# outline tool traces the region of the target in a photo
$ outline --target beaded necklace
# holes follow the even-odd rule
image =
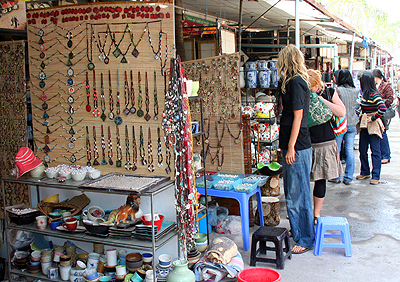
[[[81,61],[86,58],[86,55],[84,55],[84,56],[79,59],[79,60],[74,63],[73,64],[69,58],[68,59],[67,63],[63,62],[60,58],[57,57],[57,58],[59,61],[61,63],[68,67],[71,67],[78,64]]]
[[[94,117],[98,117],[100,116],[100,112],[98,108],[98,99],[96,87],[96,81],[95,70],[93,70],[93,95],[94,103],[93,101],[94,108],[92,112],[92,113]]]
[[[47,153],[51,152],[56,148],[57,144],[53,146],[54,147],[50,149],[47,144],[42,148],[41,148],[37,146],[36,145],[37,150],[39,150],[46,154],[49,154]]]
[[[157,120],[158,118],[159,108],[157,94],[157,90],[156,75],[156,71],[154,71],[154,90],[153,94],[154,98],[154,118],[152,119]]]
[[[120,125],[123,122],[121,117],[120,116],[120,100],[119,83],[119,70],[117,70],[117,86],[116,103],[116,111],[117,117],[115,117],[114,121],[116,125]]]
[[[56,138],[50,141],[50,137],[47,135],[45,135],[44,138],[44,142],[40,140],[35,137],[34,140],[42,144],[49,144],[55,141],[56,140],[58,139]],[[36,131],[40,132],[40,131],[35,128]]]
[[[113,43],[116,48],[113,52],[113,55],[117,58],[121,55],[121,51],[119,47],[124,38],[126,33],[128,30],[128,25],[127,23],[123,32],[123,34],[120,40],[117,45],[115,38],[116,40],[115,32],[113,33],[112,40]]]
[[[72,44],[72,39],[73,37],[77,37],[79,35],[84,31],[87,29],[83,29],[74,36],[72,33],[75,29],[80,27],[84,22],[83,22],[70,29],[66,29],[63,27],[56,24],[57,27],[62,29],[63,31],[67,31],[65,36],[57,32],[58,35],[64,38],[68,39],[67,45],[70,49],[71,48],[73,43]]]
[[[130,162],[130,148],[128,132],[128,127],[129,126],[125,125],[125,144],[126,158],[125,169],[127,170],[131,170],[133,166]]]
[[[41,66],[34,65],[36,64],[31,61],[30,62],[30,63],[30,64],[36,67],[36,68],[40,70],[44,70],[46,66],[46,65],[43,60],[40,65]],[[47,65],[51,63],[53,60],[49,60],[47,63]]]
[[[46,49],[45,47],[43,43],[42,46],[41,44],[38,50],[37,48],[32,46],[33,45],[29,45],[29,47],[30,47],[38,52],[40,52],[39,57],[41,59],[45,59],[46,57],[45,53],[44,52]],[[57,44],[57,42],[56,42],[49,47],[48,46],[47,50],[49,50]]]
[[[87,162],[87,166],[91,166],[91,147],[90,143],[89,134],[88,126],[86,126],[86,154]]]
[[[103,165],[107,165],[108,164],[106,159],[105,157],[105,153],[106,145],[104,133],[103,124],[101,126],[101,140],[102,154],[102,158],[103,156],[101,164]]]
[[[130,113],[130,109],[128,108],[130,101],[129,85],[128,84],[127,73],[125,69],[125,73],[124,90],[124,98],[126,107],[123,111],[123,112],[127,117]]]
[[[137,113],[138,117],[143,117],[144,113],[142,109],[142,105],[143,101],[141,85],[141,78],[140,71],[138,71],[138,87],[139,91],[138,100],[138,108]]]
[[[71,152],[66,148],[62,146],[61,147],[69,153],[71,153],[71,157],[69,158],[64,155],[62,155],[65,159],[71,162],[71,164],[73,164],[80,160],[84,158],[85,156],[80,157],[82,158],[77,159],[75,156],[75,154],[77,154],[82,150],[86,148],[84,147],[83,147],[75,152],[73,153]]]
[[[41,124],[46,127],[47,127],[47,128],[46,132],[49,133],[50,133],[50,131],[48,127],[50,127],[60,122],[62,120],[61,118],[55,122],[51,124],[50,124],[48,120],[46,120]],[[42,122],[34,118],[35,121],[40,124]]]
[[[223,127],[222,132],[221,139],[219,139],[218,122],[216,120],[215,122],[215,126],[216,134],[218,145],[219,146],[221,146],[222,141],[224,136],[225,130],[225,122],[223,122]]]
[[[148,168],[149,172],[154,172],[155,169],[153,163],[153,150],[151,136],[151,129],[149,126],[148,131]]]
[[[134,107],[135,103],[135,95],[133,79],[133,72],[134,71],[130,70],[130,78],[131,82],[130,87],[130,97],[131,103],[132,105],[130,109],[130,113],[133,114],[136,112],[136,108]]]
[[[161,52],[162,34],[162,27],[161,22],[160,20],[160,24],[159,39],[158,49],[156,52],[154,49],[151,38],[150,30],[150,26],[149,25],[147,30],[148,32],[148,36],[151,49],[155,56],[154,57],[155,60],[158,60],[160,57]]]
[[[40,87],[43,88],[43,87],[40,86],[44,86],[42,85],[45,84],[43,81],[43,84],[41,82],[39,83],[39,87],[38,87],[37,86],[32,83],[32,87],[33,86],[38,90],[42,92],[42,96],[41,94],[40,98],[42,101],[46,101],[48,97],[46,97],[48,96],[44,93],[53,87],[59,80],[56,81],[52,84],[47,89],[43,90],[39,88]],[[38,97],[37,94],[36,96]]]
[[[136,171],[137,169],[136,162],[137,164],[137,147],[135,135],[135,129],[133,124],[132,126],[132,139],[133,153],[132,157],[133,161],[132,171]]]
[[[147,163],[146,159],[145,158],[144,140],[143,132],[142,127],[143,126],[140,126],[140,132],[139,141],[140,143],[139,148],[139,152],[141,159],[141,164],[145,166]]]
[[[165,160],[167,167],[166,166],[165,170],[167,174],[171,173],[171,169],[170,164],[171,157],[170,144],[170,139],[169,135],[165,134],[164,139],[166,148],[166,152],[165,156],[166,160]]]
[[[92,43],[93,45],[92,37],[87,35],[88,27],[87,29],[88,22],[86,25],[86,29],[87,47],[86,46],[87,51],[86,54],[89,62],[87,66],[88,69],[91,70],[95,69],[95,66],[93,62],[93,56]],[[90,38],[90,45],[89,42],[89,36]],[[89,51],[89,46],[90,48],[90,54]],[[91,28],[92,30],[92,25]]]
[[[89,81],[88,72],[86,72],[86,92],[87,100],[86,111],[89,112],[91,111],[90,100],[90,86]]]
[[[42,119],[48,119],[59,114],[61,112],[59,111],[57,112],[51,116],[48,115],[46,111],[45,111],[42,117],[40,117],[36,114],[34,114],[34,116]]]
[[[145,120],[148,121],[152,118],[151,117],[149,114],[150,107],[149,94],[148,79],[147,74],[147,70],[145,73],[145,97],[146,115],[144,117]]]
[[[123,52],[120,50],[122,57],[121,61],[119,62],[124,63],[128,63],[126,59],[126,57],[125,57],[133,43],[132,40],[131,40],[127,47],[125,52]],[[130,30],[128,25],[127,25],[129,33],[130,33]]]
[[[67,130],[62,124],[62,128],[68,133],[72,135],[79,133],[84,127],[82,127],[77,131],[75,132],[73,128],[73,126],[75,126],[79,124],[79,123],[83,121],[83,117],[81,120],[76,123],[72,125],[69,126],[71,127],[70,130]],[[63,121],[66,123],[64,120]]]
[[[112,91],[111,78],[110,70],[108,71],[109,85],[109,100],[110,112],[108,116],[110,120],[113,120],[114,118],[113,107],[114,107]]]
[[[81,74],[87,71],[85,70],[84,70],[76,74],[74,72],[72,68],[70,68],[67,70],[67,74],[62,74],[64,73],[58,72],[58,73],[64,76],[69,78],[70,80],[72,77],[76,77]],[[72,83],[73,85],[73,82]]]
[[[94,158],[93,162],[93,166],[94,166],[100,165],[99,161],[98,163],[99,153],[96,141],[96,130],[94,125],[93,127],[93,160]]]
[[[64,54],[57,50],[57,52],[65,58],[69,60],[71,60],[76,57],[76,56],[80,54],[86,50],[87,50],[87,47],[84,47],[82,50],[75,54],[71,51],[70,51],[68,55],[64,55]]]
[[[51,21],[50,23],[43,27],[38,27],[31,25],[29,25],[29,28],[34,27],[32,28],[39,29],[38,33],[33,32],[33,31],[28,29],[28,33],[29,32],[40,37],[42,37],[48,34],[50,34],[56,30],[57,29],[54,29],[46,34],[45,34],[44,30],[53,23]]]
[[[160,127],[158,127],[157,130],[157,145],[158,143],[157,150],[157,158],[158,162],[157,166],[160,168],[164,167],[163,166],[163,160],[162,151],[161,138]]]
[[[95,43],[97,48],[99,51],[99,55],[98,57],[100,61],[104,61],[105,57],[106,58],[104,50],[105,46],[107,42],[108,33],[107,30],[105,36],[104,40],[104,44],[102,45],[101,43],[100,34],[97,34],[97,40],[94,31],[93,29],[92,36],[92,37]]]
[[[120,140],[119,126],[117,125],[116,124],[117,132],[117,143],[116,150],[117,156],[116,167],[121,167],[122,163],[121,164],[122,156],[122,150]]]
[[[71,149],[73,149],[75,146],[74,142],[81,138],[81,137],[85,136],[85,133],[83,133],[83,134],[77,137],[73,136],[69,137],[66,137],[61,134],[60,133],[60,137],[64,138],[65,140],[69,141],[68,146]]]
[[[73,107],[71,103],[68,107],[68,109],[64,108],[63,104],[60,103],[60,105],[63,109],[65,112],[66,113],[72,118],[71,114],[72,115],[73,114],[83,105],[84,101],[82,101],[80,105],[75,109]]]
[[[113,165],[113,159],[112,161],[113,155],[113,149],[112,145],[111,130],[109,125],[108,128],[108,160],[109,158],[108,163],[111,165]]]
[[[67,46],[66,46],[57,38],[58,43],[60,43],[68,52],[73,53],[73,51],[82,43],[85,38],[85,36],[83,36],[80,40],[75,46],[74,48],[70,50],[71,46],[72,47],[72,41],[69,40],[68,42],[71,42],[71,44],[67,43]],[[83,29],[82,32],[86,30],[84,29]]]
[[[106,108],[105,99],[104,87],[103,78],[103,73],[101,73],[101,99],[100,97],[101,101],[101,111],[102,113],[100,117],[102,120],[104,122],[106,118],[105,112]]]
[[[239,131],[237,136],[235,137],[232,133],[230,129],[228,124],[227,123],[227,128],[228,132],[233,139],[236,144],[240,143],[240,139],[239,139],[243,129],[243,124],[241,123],[234,123],[239,127]]]
[[[143,37],[147,30],[148,24],[147,22],[144,28],[143,32],[140,37],[136,44],[135,42],[134,44],[133,39],[133,32],[132,34],[129,28],[129,30],[131,43],[134,47],[133,52],[132,50],[132,55],[136,58],[138,57],[140,53],[137,48],[141,41],[142,41]]]

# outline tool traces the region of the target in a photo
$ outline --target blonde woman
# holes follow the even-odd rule
[[[300,254],[305,252],[312,248],[314,243],[314,230],[310,186],[311,159],[312,153],[310,136],[307,126],[307,120],[310,98],[310,93],[307,70],[304,64],[304,57],[300,50],[293,45],[288,45],[281,50],[277,64],[278,72],[281,75],[278,87],[282,99],[283,109],[280,124],[280,130],[279,145],[282,150],[283,156],[283,171],[284,189],[288,214],[293,238],[296,244],[292,249],[292,254]]]
[[[338,178],[342,171],[335,135],[329,121],[323,124],[315,126],[309,128],[313,151],[312,156],[312,166],[310,178],[314,183],[313,197],[314,201],[314,222],[319,217],[326,192],[326,180]],[[346,109],[343,103],[337,93],[333,88],[328,88],[324,90],[324,85],[321,78],[321,73],[318,71],[309,69],[308,72],[311,92],[319,94],[321,99],[329,106],[335,116],[341,117],[346,115]]]

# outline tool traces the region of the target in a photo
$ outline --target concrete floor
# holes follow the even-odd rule
[[[345,257],[343,249],[324,249],[322,256],[314,256],[313,251],[298,255],[293,255],[292,259],[285,262],[285,270],[277,270],[282,276],[282,281],[288,282],[297,281],[314,281],[318,282],[341,281],[400,281],[400,191],[398,183],[400,182],[400,122],[397,116],[392,121],[388,133],[392,156],[391,163],[382,165],[381,180],[381,185],[370,185],[368,180],[356,180],[355,176],[359,174],[360,166],[357,149],[355,150],[356,168],[353,182],[349,185],[328,183],[326,198],[321,212],[321,216],[342,216],[347,218],[350,224],[353,253],[353,257]],[[250,251],[244,251],[242,247],[242,237],[238,235],[229,235],[237,244],[245,262],[245,268],[249,267],[250,257]],[[281,222],[278,226],[289,228],[289,222],[286,218],[287,213],[283,191],[279,197],[281,206],[280,210]],[[257,263],[257,267],[265,267],[276,269],[275,265],[266,263]],[[219,235],[213,233],[210,239]],[[250,232],[257,230],[257,225]]]

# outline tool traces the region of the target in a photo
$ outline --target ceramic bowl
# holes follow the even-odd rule
[[[86,171],[81,169],[80,170],[76,170],[72,173],[71,174],[72,179],[75,181],[81,181],[85,179],[86,175]]]
[[[72,282],[85,282],[85,280],[83,276],[80,276],[70,275],[69,281]]]
[[[101,171],[96,169],[92,170],[91,170],[87,172],[89,178],[92,179],[96,179],[101,176]]]
[[[161,219],[157,220],[154,220],[154,225],[158,226],[157,227],[157,231],[160,231],[161,230],[161,226],[164,219],[164,216],[160,214],[159,217]],[[150,219],[150,221],[145,220],[145,217],[143,216],[142,215],[141,219],[144,225],[150,225],[151,227],[152,223]]]
[[[29,252],[23,251],[16,251],[14,254],[14,261],[20,263],[24,262],[24,263],[28,262],[29,254],[30,256]]]
[[[53,195],[41,200],[42,203],[59,203],[59,194],[54,194],[56,195]]]
[[[195,242],[198,243],[202,243],[206,241],[207,241],[207,234],[205,233],[197,233],[194,237]]]
[[[87,221],[83,221],[83,224],[87,231],[93,234],[108,234],[109,228],[109,226],[99,225],[88,224]]]
[[[170,266],[172,258],[170,255],[166,254],[163,254],[159,256],[159,264],[161,267],[165,267]]]
[[[87,211],[87,215],[89,220],[93,221],[98,218],[103,218],[105,216],[105,212],[101,207],[97,206],[90,206]]]
[[[204,252],[206,250],[208,246],[207,242],[201,243],[199,243],[195,242],[197,248],[199,252]]]
[[[142,255],[139,253],[129,253],[126,257],[126,261],[129,262],[134,262],[142,260]]]
[[[58,176],[65,177],[66,177],[67,181],[69,179],[71,179],[71,172],[63,172],[59,171],[58,174]]]
[[[143,260],[139,260],[139,261],[132,262],[130,261],[126,261],[126,266],[132,273],[132,270],[136,270],[140,268],[143,264]]]
[[[41,270],[41,266],[39,262],[39,264],[32,265],[31,263],[28,263],[27,266],[27,271],[31,273],[36,273],[40,271]]]
[[[46,176],[49,178],[56,178],[58,175],[58,171],[45,171]]]
[[[31,254],[31,261],[35,262],[40,261],[41,253],[40,251],[33,251]]]

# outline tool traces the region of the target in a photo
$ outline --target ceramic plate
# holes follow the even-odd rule
[[[77,229],[73,231],[67,230],[69,229],[62,227],[64,226],[58,226],[56,229],[60,231],[70,232],[77,233],[85,232],[86,230],[86,228],[82,226],[77,226]]]

